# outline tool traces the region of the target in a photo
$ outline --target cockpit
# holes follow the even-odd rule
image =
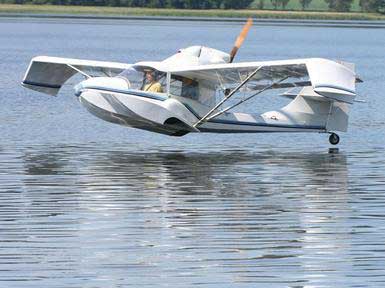
[[[136,65],[125,70],[116,76],[125,80],[129,89],[143,91],[149,93],[161,94],[170,98],[174,98],[190,106],[199,106],[212,107],[215,102],[216,91],[216,87],[212,85],[212,82],[199,79],[193,79],[179,75],[163,72],[150,67]]]
[[[160,86],[164,88],[163,91],[165,91],[166,86],[166,73],[158,71],[154,69],[147,68],[138,66],[138,67],[133,66],[127,69],[120,73],[117,77],[124,79],[127,83],[129,89],[138,90],[145,90],[145,86],[151,85],[152,82],[156,82],[160,84]],[[152,78],[146,77],[146,75],[151,75]]]

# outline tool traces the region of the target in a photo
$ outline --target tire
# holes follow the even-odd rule
[[[329,136],[329,140],[330,144],[335,145],[337,145],[339,143],[340,139],[338,135],[334,133],[333,133]]]

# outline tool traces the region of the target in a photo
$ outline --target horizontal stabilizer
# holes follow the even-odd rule
[[[339,87],[339,88],[332,87],[328,86],[318,86],[314,88],[315,92],[325,97],[336,101],[350,103],[348,104],[352,104],[356,95],[354,92],[345,90],[345,89]]]

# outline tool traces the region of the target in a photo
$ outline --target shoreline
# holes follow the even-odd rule
[[[49,13],[45,14],[37,13],[6,13],[0,12],[0,19],[4,19],[8,18],[13,19],[45,19],[50,20],[60,19],[64,20],[68,19],[83,20],[108,20],[127,21],[131,20],[152,21],[186,21],[195,22],[199,21],[210,22],[223,22],[244,23],[246,18],[240,17],[208,17],[186,16],[157,16],[135,15],[101,15],[79,14],[53,14]],[[266,26],[302,26],[325,27],[335,27],[358,28],[385,28],[385,20],[333,20],[309,19],[259,18],[252,17],[255,25]]]
[[[172,19],[196,21],[219,21],[234,22],[245,21],[246,18],[251,17],[259,21],[268,20],[285,20],[283,21],[291,20],[302,21],[306,20],[313,21],[385,21],[385,15],[377,13],[355,12],[343,12],[288,10],[265,10],[247,9],[233,10],[219,9],[193,10],[189,9],[153,8],[121,7],[95,6],[72,6],[62,5],[0,4],[0,15],[3,17],[7,15],[15,17],[45,17],[49,16],[56,18],[72,18],[105,19],[147,19],[152,16],[157,20],[161,20],[165,17]]]

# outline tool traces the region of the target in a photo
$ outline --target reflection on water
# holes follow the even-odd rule
[[[343,153],[303,153],[288,150],[284,153],[273,151],[193,152],[177,151],[134,152],[127,149],[100,149],[90,146],[37,146],[10,151],[1,150],[0,183],[0,283],[40,287],[107,287],[155,285],[160,286],[206,286],[221,287],[236,284],[253,287],[257,284],[297,287],[335,287],[336,282],[342,287],[359,285],[363,278],[372,283],[383,280],[383,251],[379,259],[376,249],[382,249],[381,237],[370,234],[370,226],[361,223],[363,215],[353,191],[354,173],[350,173],[348,157]]]

